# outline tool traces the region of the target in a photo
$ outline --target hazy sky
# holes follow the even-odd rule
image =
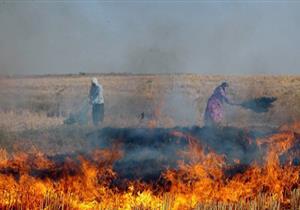
[[[144,73],[162,73],[179,72],[223,74],[251,74],[258,73],[300,74],[300,2],[294,1],[283,2],[279,1],[249,1],[242,3],[231,1],[128,1],[71,1],[0,1],[0,74],[41,74],[91,72],[121,72]]]

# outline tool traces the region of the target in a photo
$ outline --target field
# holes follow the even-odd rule
[[[168,127],[190,125],[203,125],[203,113],[205,109],[207,99],[215,87],[223,81],[228,81],[230,85],[229,95],[233,101],[239,102],[251,98],[265,96],[273,96],[279,98],[271,111],[265,114],[256,114],[248,110],[228,107],[226,120],[223,124],[242,127],[257,126],[271,126],[276,127],[283,124],[296,121],[300,118],[299,104],[300,100],[300,77],[294,76],[209,76],[179,74],[177,75],[98,75],[99,79],[104,88],[105,106],[105,121],[103,126],[128,127],[135,127],[140,125],[139,116],[144,111],[146,117],[156,119],[161,127]],[[70,112],[78,110],[83,102],[87,100],[91,76],[69,75],[64,76],[39,76],[23,78],[0,78],[0,92],[1,122],[0,127],[15,131],[39,128],[45,128],[60,125]]]
[[[57,75],[0,78],[0,175],[0,209],[199,209],[298,209],[300,205],[299,186],[300,182],[299,155],[300,125],[300,80],[300,76],[206,76],[190,74],[158,75],[103,74],[99,75]],[[227,131],[232,130],[231,134],[225,135],[224,146],[229,145],[237,146],[237,151],[219,152],[217,143],[195,137],[205,135],[203,116],[207,100],[215,87],[223,81],[229,82],[229,97],[232,101],[239,102],[264,96],[277,97],[274,106],[266,113],[257,113],[238,107],[225,106],[226,115],[222,124]],[[96,76],[104,88],[105,108],[105,120],[98,128],[92,125],[89,106],[84,106],[87,102],[91,76]],[[147,178],[139,171],[133,172],[142,176],[129,180],[121,179],[122,172],[128,178],[127,171],[135,169],[147,163],[152,170],[157,166],[169,169],[153,181],[153,170]],[[84,112],[89,120],[84,124],[63,124],[72,113],[82,112],[83,107],[87,108]],[[185,163],[179,163],[176,169],[166,167],[170,157],[177,156],[172,152],[182,147]],[[239,136],[256,131],[252,142],[233,144],[232,136]],[[252,152],[252,148],[259,156],[243,160],[242,152]],[[127,164],[127,158],[131,161],[125,172],[122,168],[117,170],[115,162]],[[103,134],[111,142],[117,142],[109,146],[104,145]],[[223,171],[238,166],[238,170],[229,175]],[[141,139],[148,146],[140,145],[135,139]],[[126,143],[125,135],[132,139]],[[157,136],[152,146],[149,142]],[[142,157],[146,162],[138,162]],[[217,141],[223,141],[218,135]],[[255,179],[264,181],[256,183]],[[173,140],[180,143],[169,143]],[[135,148],[141,148],[141,153]],[[224,137],[224,130],[220,135]],[[127,149],[121,148],[128,145]],[[145,166],[142,171],[147,171]]]

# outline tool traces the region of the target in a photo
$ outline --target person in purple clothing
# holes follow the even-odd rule
[[[235,105],[228,101],[226,91],[227,93],[227,89],[229,86],[227,82],[223,82],[222,84],[215,88],[214,92],[213,93],[208,100],[205,112],[204,121],[205,121],[205,125],[210,126],[218,126],[221,122],[224,116],[224,110],[223,106],[224,102],[231,105]]]

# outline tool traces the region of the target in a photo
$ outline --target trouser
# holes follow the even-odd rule
[[[98,125],[100,121],[101,122],[102,122],[104,117],[104,104],[93,104],[92,109],[92,116],[94,125]]]

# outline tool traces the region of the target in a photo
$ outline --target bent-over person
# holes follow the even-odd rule
[[[228,100],[227,95],[227,89],[229,86],[227,82],[223,82],[222,84],[215,88],[215,89],[213,93],[208,100],[205,112],[204,120],[206,126],[219,126],[224,117],[224,109],[223,104],[226,103],[231,105],[235,105]]]

